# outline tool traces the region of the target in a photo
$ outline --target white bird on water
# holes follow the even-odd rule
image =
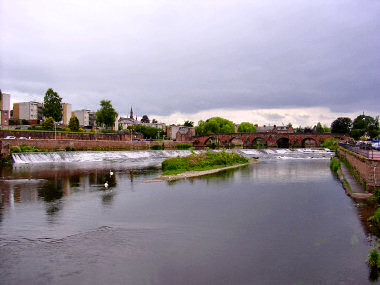
[[[104,184],[104,187],[107,188],[108,188],[108,182],[107,180]]]
[[[109,173],[110,175],[111,176],[114,174],[111,169]]]

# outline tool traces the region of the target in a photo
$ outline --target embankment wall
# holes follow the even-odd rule
[[[372,160],[340,147],[338,149],[338,154],[341,159],[345,159],[351,167],[357,179],[365,186],[367,191],[371,192],[380,187],[380,160]]]
[[[75,148],[75,150],[113,150],[122,149],[126,150],[131,149],[145,149],[149,148],[154,145],[162,145],[166,148],[176,148],[178,144],[193,144],[190,142],[162,141],[118,141],[92,140],[78,140],[60,139],[54,140],[32,139],[28,140],[14,139],[1,139],[0,143],[3,147],[2,148],[13,146],[17,146],[26,145],[39,148],[40,149],[48,149],[52,150],[57,149],[64,149],[67,147]]]

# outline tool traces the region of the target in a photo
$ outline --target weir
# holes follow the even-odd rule
[[[145,150],[143,151],[82,151],[60,152],[48,152],[26,153],[16,153],[12,154],[12,158],[15,164],[27,164],[50,163],[78,163],[101,162],[118,162],[125,163],[132,162],[146,164],[158,162],[170,157],[183,156],[191,155],[191,150]],[[302,159],[325,158],[330,158],[334,153],[327,149],[317,148],[281,149],[272,149],[240,149],[230,150],[246,157],[265,159]],[[195,153],[203,152],[206,150],[196,150]]]

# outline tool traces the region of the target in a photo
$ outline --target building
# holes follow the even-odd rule
[[[0,103],[0,124],[3,125],[7,125],[9,124],[10,112],[10,94],[4,93],[0,93],[1,94]]]
[[[95,113],[94,111],[82,109],[83,110],[76,110],[72,112],[72,115],[76,116],[78,118],[80,127],[84,127],[91,128],[95,126]]]
[[[26,120],[31,124],[39,124],[39,123],[43,118],[42,111],[42,107],[43,107],[42,103],[36,102],[22,102],[20,103],[14,103],[13,106],[13,120],[17,121]]]
[[[170,139],[178,141],[188,141],[192,138],[191,137],[195,136],[195,129],[194,127],[180,126],[182,125],[177,126],[173,125],[174,126],[168,126],[167,129],[167,137]]]
[[[72,108],[71,104],[65,103],[63,103],[61,104],[62,108],[62,117],[63,125],[68,125],[72,114]]]

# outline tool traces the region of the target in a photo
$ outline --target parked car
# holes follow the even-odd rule
[[[19,139],[27,139],[29,138],[23,137],[19,137]]]
[[[5,139],[16,139],[16,137],[14,136],[9,136],[5,137]]]
[[[372,148],[376,150],[380,150],[380,143],[378,142],[374,142],[376,143],[372,143]]]

